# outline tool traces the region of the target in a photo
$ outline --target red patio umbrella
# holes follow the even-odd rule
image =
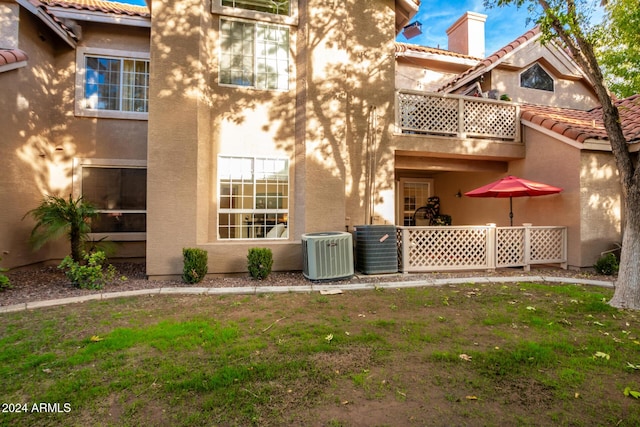
[[[557,187],[512,176],[508,176],[499,180],[465,193],[466,196],[473,197],[487,197],[504,198],[509,197],[510,201],[510,212],[509,214],[511,227],[513,223],[512,197],[529,197],[555,194],[561,192],[562,188]]]

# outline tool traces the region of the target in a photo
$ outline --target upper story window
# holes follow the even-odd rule
[[[287,27],[255,22],[221,19],[220,26],[220,41],[219,84],[253,87],[259,89],[287,90],[289,86],[289,31]]]
[[[293,25],[297,25],[298,21],[298,0],[212,0],[212,12],[216,14],[230,16],[280,24]]]
[[[76,97],[76,114],[81,116],[146,119],[148,114],[149,63],[148,54],[118,52],[109,50],[79,48],[77,59]]]
[[[282,0],[278,1],[274,0],[221,0],[222,6],[237,8],[256,11],[278,15],[283,15],[290,16],[290,2],[287,0]]]
[[[554,80],[540,65],[536,63],[520,75],[520,86],[524,88],[528,88],[554,92]]]

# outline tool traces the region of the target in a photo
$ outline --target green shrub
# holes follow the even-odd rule
[[[3,291],[7,289],[11,288],[11,286],[9,278],[4,274],[3,273],[9,270],[5,268],[0,268],[0,291]]]
[[[247,256],[249,272],[252,278],[260,280],[267,278],[271,271],[273,263],[273,258],[271,249],[267,248],[250,248]]]
[[[29,211],[25,216],[31,215],[36,222],[29,239],[35,250],[39,249],[46,243],[67,234],[71,247],[71,257],[75,262],[82,263],[84,244],[89,237],[91,220],[97,218],[99,214],[97,210],[91,203],[84,201],[82,197],[75,199],[70,195],[68,200],[61,197],[49,195],[34,209]]]
[[[204,250],[196,248],[183,248],[183,261],[184,259],[183,273],[182,277],[185,282],[190,284],[202,282],[208,270],[208,253]]]
[[[613,253],[608,253],[598,259],[594,266],[595,271],[599,274],[606,275],[610,275],[617,274],[619,269],[619,265],[618,261],[616,257]]]
[[[106,261],[106,254],[102,251],[98,251],[91,253],[83,253],[82,259],[82,263],[74,261],[70,255],[63,259],[58,268],[64,271],[66,276],[75,287],[86,289],[102,289],[104,285],[111,282],[115,279],[116,273],[115,267],[109,264],[104,268]]]

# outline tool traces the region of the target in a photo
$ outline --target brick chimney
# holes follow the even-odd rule
[[[485,23],[487,15],[471,12],[466,12],[463,16],[458,19],[455,23],[446,30],[448,37],[448,50],[454,52],[479,58],[485,58]]]

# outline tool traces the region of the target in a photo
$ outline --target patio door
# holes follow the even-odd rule
[[[426,204],[428,198],[433,195],[433,180],[421,178],[400,178],[397,205],[398,214],[397,216],[399,224],[397,225],[413,226],[413,215],[416,209]]]

